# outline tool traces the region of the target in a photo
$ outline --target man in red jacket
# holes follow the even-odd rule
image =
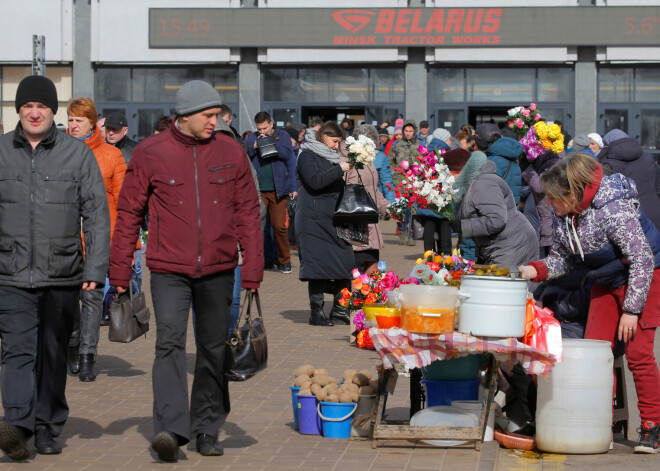
[[[135,150],[125,177],[119,200],[117,222],[111,248],[110,282],[120,294],[125,291],[130,279],[132,258],[139,228],[148,209],[149,215],[149,231],[146,257],[151,273],[151,288],[157,327],[156,354],[153,368],[154,436],[152,447],[163,461],[178,461],[178,447],[195,437],[197,451],[204,456],[217,456],[224,453],[216,437],[230,410],[227,380],[224,373],[225,352],[234,280],[233,273],[238,261],[237,243],[242,249],[242,288],[255,290],[263,279],[263,245],[259,214],[259,200],[248,161],[241,146],[223,133],[214,133],[221,105],[220,96],[209,83],[197,80],[184,84],[176,94],[176,117],[170,129],[144,139]],[[191,300],[196,316],[197,353],[190,408],[188,404],[186,353],[186,331]]]

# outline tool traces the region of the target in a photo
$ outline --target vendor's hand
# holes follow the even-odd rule
[[[82,290],[89,291],[90,291],[94,290],[97,286],[97,282],[93,281],[82,282]]]
[[[354,166],[348,162],[342,162],[341,161],[340,166],[343,172],[347,172],[351,170]]]
[[[637,331],[638,325],[638,316],[624,313],[621,317],[619,322],[618,329],[618,339],[627,342],[633,339]]]
[[[127,287],[123,286],[115,286],[115,290],[116,290],[118,294],[122,294],[126,292],[127,291]]]
[[[457,218],[450,221],[449,220],[449,225],[453,233],[461,233],[461,220]]]
[[[538,277],[537,269],[530,265],[525,265],[523,266],[519,266],[518,269],[521,278],[526,279],[532,280]]]

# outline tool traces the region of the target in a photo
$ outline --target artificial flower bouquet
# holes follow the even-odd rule
[[[364,135],[360,135],[357,139],[351,136],[349,136],[346,140],[347,157],[349,162],[357,169],[362,169],[373,162],[377,153],[375,144],[371,139]]]
[[[507,111],[509,121],[513,123],[513,131],[519,140],[525,136],[526,136],[530,128],[541,119],[541,115],[536,104],[532,102],[529,107],[519,106],[512,108]]]
[[[386,292],[394,289],[398,287],[400,283],[398,276],[392,271],[387,271],[385,262],[381,260],[378,264],[378,270],[368,274],[361,274],[356,268],[352,273],[354,278],[352,282],[353,291],[349,291],[346,287],[341,292],[343,297],[338,301],[341,306],[354,310],[360,309],[365,305],[383,303],[387,300]]]
[[[426,146],[420,145],[417,149],[416,162],[411,162],[403,160],[400,167],[395,167],[395,170],[405,177],[395,189],[399,195],[407,200],[409,207],[417,203],[421,209],[428,209],[450,220],[455,217],[455,208],[453,196],[457,191],[453,186],[455,179],[442,157],[442,151],[439,155],[435,150],[429,150]]]
[[[430,250],[425,252],[421,258],[418,258],[412,272],[408,283],[412,283],[434,285],[443,285],[460,286],[460,281],[463,274],[468,273],[473,273],[473,267],[474,262],[462,258],[459,250],[455,249],[451,255],[438,254]]]
[[[395,201],[388,206],[388,212],[397,220],[402,220],[405,218],[405,214],[409,206],[406,198],[402,196],[396,188],[395,190]]]

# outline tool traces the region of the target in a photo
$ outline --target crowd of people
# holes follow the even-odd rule
[[[361,182],[377,206],[381,220],[396,218],[398,243],[412,246],[421,238],[425,249],[450,254],[456,236],[464,259],[515,268],[529,281],[537,300],[554,311],[565,337],[610,340],[614,351],[622,343],[637,389],[642,426],[636,452],[653,453],[660,451],[660,375],[653,352],[654,331],[660,323],[660,169],[652,156],[621,130],[575,136],[559,155],[550,149],[531,161],[510,128],[511,123],[466,125],[455,133],[410,119],[372,125],[312,119],[278,129],[267,111],[256,113],[253,130],[240,135],[232,126],[232,113],[211,85],[195,79],[177,91],[174,117],[161,117],[153,135],[138,143],[128,139],[128,122],[121,111],[100,118],[93,100],[79,97],[69,101],[66,134],[53,125],[58,103],[55,85],[43,76],[29,76],[20,82],[14,99],[19,121],[15,131],[0,137],[0,169],[4,175],[0,201],[0,333],[3,351],[0,384],[5,415],[0,424],[0,447],[12,460],[28,460],[27,440],[34,436],[38,454],[57,454],[63,450],[56,439],[69,416],[65,393],[67,370],[84,382],[93,381],[100,326],[107,321],[107,293],[123,295],[132,283],[141,288],[140,233],[147,232],[147,258],[157,330],[153,376],[154,407],[152,447],[161,461],[176,462],[179,447],[194,439],[198,453],[208,457],[224,454],[217,437],[231,407],[224,367],[226,341],[238,317],[241,289],[258,290],[266,268],[292,274],[292,247],[298,251],[300,280],[308,283],[311,326],[350,324],[350,314],[339,302],[355,268],[364,273],[376,269],[384,243],[380,222],[368,225],[365,243],[356,246],[332,218],[343,185]],[[453,218],[412,203],[403,217],[390,210],[403,175],[399,167],[416,159],[420,145],[439,154],[455,179]],[[374,162],[359,169],[347,159],[346,138],[366,136],[377,146]],[[191,306],[197,354],[190,401],[186,377],[186,333]],[[324,307],[325,293],[334,296],[328,316]]]

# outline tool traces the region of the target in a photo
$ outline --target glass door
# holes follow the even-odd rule
[[[617,106],[613,107],[605,107],[599,115],[599,121],[598,125],[599,133],[603,136],[613,129],[619,129],[629,134],[629,109],[625,106]]]
[[[467,125],[465,109],[461,108],[462,109],[437,109],[435,117],[436,128],[445,128],[453,135],[455,135],[465,123]]]
[[[644,150],[655,153],[660,151],[660,108],[656,108],[654,109],[641,109],[639,113],[635,115],[640,122],[640,131],[639,136],[633,136],[640,141]]]

